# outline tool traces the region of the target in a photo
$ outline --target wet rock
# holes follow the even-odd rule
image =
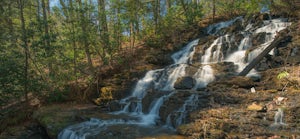
[[[185,68],[186,76],[192,76],[198,71],[198,67],[199,68],[203,65],[197,62],[194,63],[189,65]]]
[[[148,126],[130,125],[111,125],[113,126],[108,126],[106,130],[101,131],[96,135],[90,138],[97,139],[133,139],[137,138],[140,139],[144,138],[146,139],[150,138],[161,139],[169,138],[180,139],[184,139],[185,137],[177,135],[176,134],[175,132],[166,128],[159,127],[153,126]]]
[[[30,122],[24,124],[26,125],[21,125],[21,124],[17,126],[11,127],[7,127],[7,130],[3,132],[1,132],[0,137],[0,139],[50,139],[47,134],[44,128],[34,121],[30,121]]]
[[[257,17],[261,20],[270,20],[271,19],[271,15],[268,13],[263,13],[261,14]]]
[[[195,79],[189,76],[185,76],[187,77],[182,77],[178,78],[174,85],[174,88],[177,89],[182,89],[180,90],[185,89],[192,89],[195,85],[196,82]]]
[[[111,101],[111,103],[110,101],[108,105],[109,111],[117,111],[121,110],[122,106],[121,105],[118,101]]]
[[[51,138],[55,139],[60,131],[61,131],[66,127],[73,124],[81,122],[87,119],[86,118],[86,117],[90,117],[90,113],[88,112],[96,112],[98,108],[94,105],[89,104],[87,105],[69,105],[65,104],[63,105],[53,105],[45,107],[41,107],[39,110],[34,113],[33,118],[38,121],[38,122],[46,131],[48,136]]]
[[[230,77],[235,74],[235,71],[237,67],[235,66],[233,62],[219,62],[221,63],[213,64],[212,67],[214,70],[215,75],[216,79],[216,80],[224,78],[226,78]]]
[[[151,89],[147,91],[147,93],[144,97],[141,102],[142,102],[143,111],[144,113],[148,113],[149,112],[149,108],[151,108],[151,107],[156,100],[162,96],[169,93],[170,92],[166,92],[155,90],[156,89]]]
[[[257,46],[263,44],[265,42],[267,33],[265,32],[260,32],[262,33],[254,34],[252,37],[252,44],[253,46]]]
[[[238,32],[242,30],[243,30],[244,26],[243,25],[242,20],[237,20],[237,21],[232,24],[234,25],[232,25],[228,28],[227,32],[231,33]]]
[[[272,66],[268,61],[266,58],[263,58],[255,67],[256,70],[259,71],[264,71],[268,69],[272,68]]]
[[[192,61],[195,63],[199,62],[200,60],[201,62],[201,58],[205,53],[205,51],[208,47],[209,49],[209,47],[214,40],[214,39],[218,38],[214,36],[207,36],[209,37],[200,38],[199,41],[199,45],[196,47],[195,48],[194,57],[193,55]]]
[[[168,115],[173,113],[179,110],[179,108],[183,105],[185,100],[191,95],[191,92],[187,91],[183,91],[177,90],[176,94],[175,94],[172,96],[167,100],[166,100],[160,109],[159,114],[161,118],[162,121],[165,122],[166,122]],[[174,124],[175,126],[174,121],[171,121],[173,122],[173,126]],[[176,116],[174,115],[173,115],[174,117]],[[171,119],[174,120],[174,118]]]

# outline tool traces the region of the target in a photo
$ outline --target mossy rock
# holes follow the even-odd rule
[[[69,125],[71,125],[77,123],[74,116],[72,115],[75,115],[74,112],[69,111],[61,113],[57,113],[59,112],[52,109],[53,110],[46,110],[46,109],[42,111],[44,112],[38,112],[34,114],[35,119],[45,128],[47,133],[49,137],[55,139],[59,133],[61,131],[66,127]]]
[[[86,105],[72,104],[54,104],[56,105],[45,106],[41,108],[33,114],[33,118],[45,129],[48,135],[51,139],[56,139],[60,131],[61,131],[68,126],[85,121],[86,120],[90,117],[86,111],[95,111],[96,106],[90,104]]]

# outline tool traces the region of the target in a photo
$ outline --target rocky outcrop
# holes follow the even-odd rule
[[[160,109],[160,117],[162,118],[161,120],[165,123],[169,114],[171,114],[176,111],[180,109],[179,108],[183,105],[185,100],[190,96],[190,91],[177,91],[176,94],[169,98],[163,105]],[[179,113],[174,113],[177,114]],[[175,116],[174,114],[173,116]]]
[[[260,45],[264,43],[265,42],[267,33],[265,32],[260,32],[262,33],[255,34],[253,35],[251,41],[252,39],[252,45],[255,47]]]
[[[52,139],[56,139],[59,132],[61,131],[68,126],[74,124],[87,120],[91,117],[95,116],[95,114],[97,115],[102,110],[93,105],[82,105],[62,104],[57,104],[55,105],[54,105],[42,107],[37,111],[34,113],[33,118],[38,121],[38,122],[46,131],[48,136]]]
[[[169,92],[158,91],[154,89],[150,89],[152,90],[148,90],[147,93],[142,100],[142,104],[143,110],[144,113],[148,113],[150,111],[147,111],[151,109],[149,108],[153,105],[152,103],[156,101],[154,100],[156,100],[162,96],[169,93]]]
[[[289,42],[290,42],[290,41],[292,37],[289,35],[288,34],[287,30],[284,30],[279,33],[279,34],[271,44],[267,47],[256,57],[243,69],[244,70],[239,73],[240,76],[245,76],[249,73],[252,68],[253,68],[274,48],[279,46],[284,45]]]
[[[196,82],[195,79],[189,76],[185,76],[187,77],[181,77],[178,79],[176,81],[174,85],[174,88],[177,89],[181,90],[186,89],[192,89],[195,85]]]
[[[298,112],[300,107],[300,98],[298,94],[300,93],[298,86],[300,82],[300,76],[298,72],[294,72],[300,70],[300,66],[290,67],[286,68],[286,69],[290,74],[289,78],[293,83],[288,84],[285,93],[281,93],[280,89],[288,80],[281,80],[277,78],[278,73],[280,73],[280,69],[273,69],[262,72],[261,82],[253,82],[250,78],[244,77],[236,77],[221,81],[214,82],[208,85],[207,90],[210,95],[206,100],[208,100],[208,107],[200,108],[190,114],[190,120],[191,122],[178,127],[177,130],[179,134],[193,138],[270,138],[279,136],[283,138],[296,138],[300,135],[299,124],[297,120],[299,116]],[[283,113],[283,124],[275,123],[274,119],[277,112],[278,112],[278,108],[284,108]],[[256,89],[256,93],[252,93],[249,88],[253,84]],[[277,103],[279,102],[282,97],[285,102],[281,103]]]

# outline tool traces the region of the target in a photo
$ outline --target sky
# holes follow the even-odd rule
[[[59,0],[50,0],[50,7],[52,7],[58,5],[59,5]]]

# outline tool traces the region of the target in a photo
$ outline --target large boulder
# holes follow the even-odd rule
[[[174,85],[174,88],[177,89],[192,89],[195,85],[196,82],[194,78],[193,80],[193,78],[189,76],[184,76],[186,77],[181,77],[177,79]]]
[[[74,104],[56,104],[54,105],[41,107],[39,110],[34,113],[33,118],[38,121],[38,122],[46,131],[48,136],[52,139],[56,139],[60,131],[61,131],[68,126],[71,125],[82,122],[89,119],[89,117],[98,117],[93,114],[98,113],[99,113],[99,107],[89,104]]]

